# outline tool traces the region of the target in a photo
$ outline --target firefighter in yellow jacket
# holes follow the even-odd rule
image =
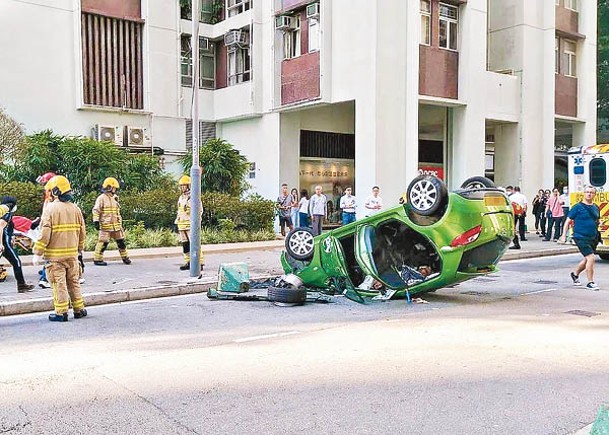
[[[54,200],[46,205],[41,218],[41,237],[35,244],[33,250],[34,255],[33,264],[41,264],[45,258],[47,262],[46,268],[47,276],[52,288],[55,312],[49,315],[50,321],[68,322],[68,308],[71,301],[75,319],[81,318],[87,315],[79,284],[80,268],[77,257],[84,247],[86,235],[84,219],[82,213],[78,207],[72,203],[71,187],[68,179],[63,176],[56,176],[52,181],[51,194]]]
[[[177,225],[179,242],[181,242],[183,249],[184,264],[180,266],[180,270],[190,270],[190,220],[191,208],[190,204],[191,198],[190,191],[191,177],[184,175],[179,179],[178,183],[181,193],[177,205],[177,216],[174,223]],[[204,261],[203,252],[201,251],[201,262],[203,265]],[[202,204],[200,208],[202,210]]]
[[[120,208],[116,194],[119,184],[117,180],[112,177],[107,177],[102,184],[102,194],[98,196],[92,211],[94,226],[99,232],[98,241],[95,248],[94,257],[94,265],[101,266],[107,266],[107,264],[103,259],[103,254],[109,243],[110,239],[115,240],[123,263],[128,264],[132,264],[126,248],[124,231],[122,225],[122,218],[120,214]]]

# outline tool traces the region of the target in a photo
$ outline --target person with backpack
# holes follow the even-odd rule
[[[586,186],[584,190],[584,198],[570,209],[564,225],[563,233],[560,238],[560,243],[565,243],[567,231],[572,220],[573,223],[573,239],[584,258],[579,262],[574,272],[570,272],[570,276],[575,286],[582,286],[579,277],[580,273],[585,270],[588,281],[586,288],[593,290],[600,290],[599,286],[594,281],[595,250],[599,242],[600,242],[598,228],[600,216],[600,211],[597,205],[593,203],[594,198],[596,194],[596,188],[592,186]]]

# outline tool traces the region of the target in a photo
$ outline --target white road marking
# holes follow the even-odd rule
[[[549,289],[547,289],[535,291],[523,293],[519,294],[522,296],[525,295],[529,295],[548,292],[555,291],[556,291],[559,289],[553,288]]]
[[[289,331],[287,332],[286,332],[271,334],[255,336],[243,338],[234,340],[235,343],[240,343],[253,341],[280,337],[298,334],[301,332],[297,331]]]

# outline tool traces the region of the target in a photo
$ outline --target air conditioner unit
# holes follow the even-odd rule
[[[207,51],[212,51],[213,49],[213,41],[207,38],[201,38],[200,41],[200,50]]]
[[[125,128],[125,132],[127,139],[127,146],[131,147],[134,146],[143,146],[145,143],[144,132],[144,128],[127,126]]]
[[[295,21],[293,17],[285,15],[280,15],[275,17],[275,29],[278,30],[291,30],[295,28]]]
[[[117,126],[109,126],[98,124],[96,124],[93,130],[93,136],[95,140],[101,141],[105,141],[112,142],[118,146],[123,146],[123,132],[121,128]]]
[[[229,30],[224,36],[224,44],[228,47],[233,47],[237,46],[242,47],[248,46],[250,42],[249,33],[245,31],[239,30]]]
[[[318,18],[320,14],[320,4],[319,2],[308,5],[306,8],[306,17],[307,19],[312,18]]]

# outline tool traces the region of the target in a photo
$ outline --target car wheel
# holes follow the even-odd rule
[[[448,198],[448,194],[446,186],[439,178],[429,175],[420,175],[413,179],[407,190],[407,201],[412,210],[418,214],[424,216],[430,216],[434,215],[446,205]]]
[[[609,254],[598,254],[600,258],[606,261],[609,261]]]
[[[475,189],[488,188],[492,188],[496,187],[492,180],[485,177],[479,176],[475,176],[467,179],[462,183],[461,188],[464,189]]]
[[[298,260],[307,260],[313,256],[314,248],[314,236],[312,230],[302,227],[298,227],[289,232],[285,240],[285,246],[287,251],[290,256]]]
[[[300,305],[306,302],[307,291],[303,288],[298,289],[292,288],[284,288],[272,286],[268,288],[268,300],[272,302],[295,304]]]

